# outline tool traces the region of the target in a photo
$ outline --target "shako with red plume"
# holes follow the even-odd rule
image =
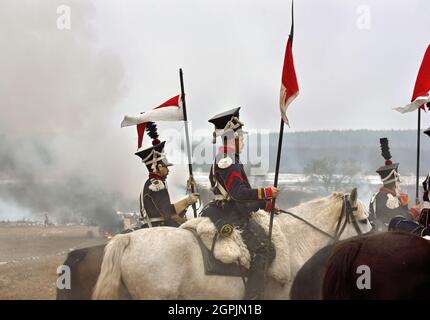
[[[383,166],[380,167],[375,171],[379,174],[384,185],[387,185],[395,182],[397,178],[398,174],[398,169],[399,163],[392,163],[392,156],[390,151],[388,138],[384,137],[385,138],[380,138],[380,142],[381,154],[385,161]]]

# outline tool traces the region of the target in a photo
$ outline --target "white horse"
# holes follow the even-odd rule
[[[190,231],[180,228],[158,227],[156,228],[142,229],[131,233],[115,236],[106,247],[100,274],[93,295],[93,299],[118,299],[120,290],[125,287],[132,299],[241,299],[244,294],[244,286],[241,277],[205,275],[201,249],[194,235]],[[321,229],[317,230],[308,224],[287,214],[280,214],[275,217],[288,241],[288,254],[290,266],[284,266],[291,269],[291,277],[286,284],[282,285],[274,281],[267,281],[265,299],[288,299],[291,284],[299,268],[318,250],[333,240],[329,235],[342,239],[369,232],[371,228],[368,218],[366,207],[357,197],[356,188],[351,194],[335,193],[327,197],[314,200],[288,210]]]

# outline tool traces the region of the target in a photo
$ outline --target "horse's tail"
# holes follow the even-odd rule
[[[102,300],[113,300],[119,298],[119,291],[121,283],[121,262],[124,251],[130,243],[130,234],[118,234],[106,246],[103,260],[100,273],[91,299]]]
[[[351,299],[352,293],[356,287],[356,284],[354,280],[355,270],[353,270],[354,262],[362,246],[362,240],[357,239],[339,245],[335,248],[333,253],[328,262],[322,288],[322,298],[325,300],[342,300]]]

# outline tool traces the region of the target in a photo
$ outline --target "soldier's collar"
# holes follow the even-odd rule
[[[165,177],[163,177],[156,173],[151,172],[150,174],[149,172],[149,179],[155,179],[165,181]]]
[[[234,148],[226,146],[221,146],[218,151],[220,152],[218,153],[231,153],[235,154],[235,152]]]
[[[389,193],[395,196],[396,196],[396,192],[393,190],[389,189],[385,187],[381,187],[379,191],[385,193]]]
[[[217,154],[216,159],[224,158],[224,154],[226,153],[228,158],[229,157],[234,161],[232,162],[238,163],[240,162],[240,158],[239,154],[236,154],[234,149],[230,147],[220,147]]]

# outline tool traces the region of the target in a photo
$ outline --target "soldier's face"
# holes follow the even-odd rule
[[[243,135],[239,135],[237,139],[238,139],[238,152],[241,153],[244,147],[244,139]],[[234,150],[236,143],[236,138],[234,137],[230,139],[229,138],[228,143],[229,147],[233,148]]]
[[[159,165],[158,166],[158,171],[160,175],[160,176],[165,177],[167,177],[169,173],[169,168],[167,166]]]

